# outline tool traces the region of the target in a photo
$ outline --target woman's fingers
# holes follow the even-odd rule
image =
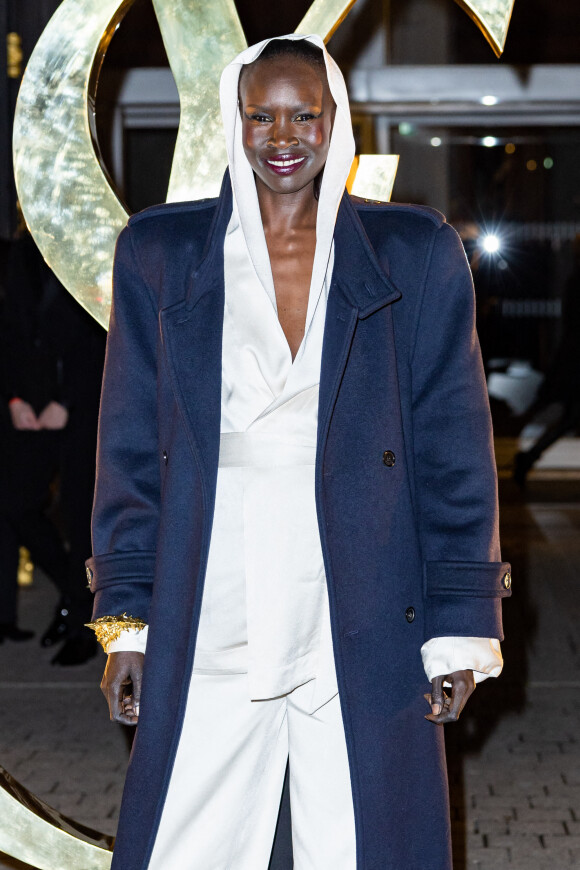
[[[431,706],[431,712],[424,717],[433,723],[440,725],[457,721],[464,707],[475,688],[475,682],[472,670],[463,670],[436,677],[432,680],[432,691],[430,696],[426,696]],[[451,695],[447,695],[443,689],[443,682],[451,683]]]
[[[432,679],[431,704],[431,711],[434,716],[440,714],[444,707],[443,676],[438,676]]]
[[[101,684],[101,688],[109,706],[110,720],[128,725],[136,725],[138,720],[143,666],[144,657],[142,653],[131,652],[110,653]]]

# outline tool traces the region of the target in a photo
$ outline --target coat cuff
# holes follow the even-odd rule
[[[155,570],[156,553],[152,551],[110,553],[93,557],[86,562],[86,569],[89,587],[95,596],[92,618],[95,620],[112,614],[127,613],[135,616],[147,623],[149,619],[149,613]]]
[[[437,637],[452,637],[456,636],[494,638],[503,641],[503,633],[501,613],[501,599],[511,595],[511,568],[508,562],[441,562],[425,562],[424,576],[426,601],[426,640]]]
[[[469,669],[473,671],[476,684],[490,677],[499,677],[503,667],[503,660],[499,641],[494,638],[466,637],[445,637],[443,638],[433,638],[424,644],[421,649],[422,658],[427,678],[430,682],[436,676],[451,674],[456,671]]]
[[[116,652],[139,652],[144,654],[146,650],[148,634],[148,626],[140,630],[132,629],[127,629],[123,631],[119,637],[108,644],[105,651],[108,654]]]

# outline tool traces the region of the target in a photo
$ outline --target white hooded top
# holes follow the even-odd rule
[[[252,169],[244,153],[242,137],[242,121],[238,103],[238,84],[242,67],[255,61],[272,40],[268,39],[248,48],[237,56],[224,70],[220,84],[220,99],[234,199],[252,262],[261,283],[276,310],[276,302],[269,257],[262,225],[257,193]],[[326,50],[322,39],[317,35],[304,36],[293,34],[279,38],[291,41],[305,40],[318,47],[323,53],[329,86],[336,108],[329,151],[326,162],[320,192],[316,231],[316,244],[307,325],[312,316],[312,309],[317,300],[319,286],[327,270],[338,207],[343,194],[355,151],[347,89],[341,71]]]
[[[312,685],[311,710],[316,709],[337,693],[325,575],[316,513],[314,473],[318,408],[318,393],[326,306],[334,262],[333,237],[336,216],[355,151],[346,86],[340,71],[317,35],[303,36],[292,34],[279,39],[306,39],[321,49],[336,110],[329,150],[321,184],[316,225],[316,246],[303,340],[294,361],[278,318],[274,285],[253,172],[243,150],[241,117],[238,104],[238,83],[242,65],[254,62],[271,39],[244,50],[222,73],[220,96],[234,202],[224,244],[225,298],[222,361],[221,439],[215,510],[193,673],[247,673],[250,699],[276,698],[309,681]],[[430,640],[423,649],[427,677],[467,667],[480,671],[479,678],[501,672],[501,656],[497,640],[447,638]],[[129,633],[108,647],[108,652],[145,647],[147,629],[133,636]]]
[[[225,300],[222,364],[221,438],[215,514],[194,668],[196,672],[247,671],[251,699],[276,697],[313,680],[313,704],[323,703],[336,692],[325,576],[315,506],[314,466],[316,451],[319,381],[326,305],[332,270],[334,224],[355,151],[346,86],[341,74],[318,35],[305,38],[323,50],[330,88],[337,107],[318,202],[315,252],[303,339],[294,361],[277,315],[276,297],[253,171],[243,151],[241,115],[238,104],[238,83],[242,66],[255,60],[270,40],[245,50],[222,74],[220,93],[234,201],[234,205],[224,244]]]

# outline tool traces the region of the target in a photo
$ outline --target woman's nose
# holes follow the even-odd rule
[[[269,142],[271,144],[278,148],[282,148],[291,145],[298,144],[298,139],[290,122],[283,119],[274,124]]]

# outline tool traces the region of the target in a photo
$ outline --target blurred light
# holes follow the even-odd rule
[[[516,151],[516,146],[512,143],[510,142],[505,145],[505,152],[508,154],[512,154]]]
[[[442,141],[440,137],[432,137],[430,141],[430,144],[434,147],[439,147],[442,143]]]
[[[531,159],[529,160],[528,160],[526,164],[526,168],[530,171],[535,171],[537,168],[537,163],[535,160]]]
[[[401,122],[398,127],[398,132],[399,130],[400,135],[407,136],[413,134],[415,129],[413,125],[408,122]]]
[[[498,102],[498,97],[491,95],[486,95],[481,98],[481,104],[488,106],[495,106]]]
[[[498,236],[493,234],[489,234],[484,236],[481,243],[482,247],[487,253],[494,254],[499,252],[500,248],[500,240]]]
[[[544,168],[549,169],[553,167],[554,163],[553,159],[550,157],[545,157],[543,163]]]
[[[486,147],[490,148],[496,146],[498,143],[498,139],[495,137],[491,136],[487,136],[482,139],[482,144]]]

